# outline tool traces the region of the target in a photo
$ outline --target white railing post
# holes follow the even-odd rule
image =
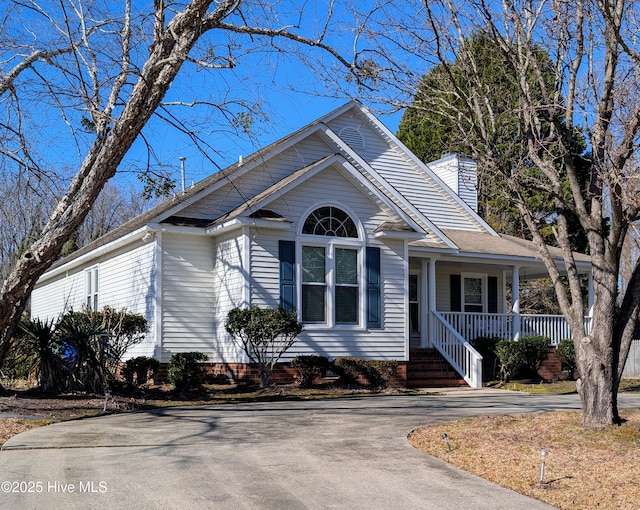
[[[512,302],[513,324],[513,340],[519,340],[521,333],[520,304],[519,291],[519,266],[512,266]]]
[[[449,363],[465,380],[472,388],[482,388],[482,357],[442,314],[434,310],[431,315],[436,329],[437,327],[436,335],[433,339],[433,345]],[[464,318],[464,314],[455,314],[450,317]]]

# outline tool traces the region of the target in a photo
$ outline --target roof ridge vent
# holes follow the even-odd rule
[[[338,134],[339,137],[345,142],[353,149],[365,149],[365,141],[364,137],[360,131],[359,127],[347,126],[342,128]]]

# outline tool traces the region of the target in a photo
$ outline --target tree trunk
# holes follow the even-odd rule
[[[99,134],[64,197],[59,202],[39,238],[17,262],[3,285],[0,295],[0,360],[6,355],[12,335],[20,320],[30,295],[38,279],[55,261],[66,242],[79,228],[105,184],[115,173],[124,156],[161,102],[196,41],[205,31],[203,19],[212,0],[192,0],[185,10],[174,17],[167,27],[157,34],[139,78],[112,129]],[[216,23],[235,8],[226,4],[219,7],[209,18],[210,23]]]
[[[604,363],[595,352],[588,337],[576,345],[576,355],[578,362],[578,368],[580,376],[577,381],[577,390],[581,399],[584,425],[599,427],[607,426],[615,423],[618,415],[616,405],[613,376],[611,369],[611,364]]]

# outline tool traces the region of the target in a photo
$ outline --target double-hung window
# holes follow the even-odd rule
[[[481,313],[486,311],[486,275],[468,274],[463,274],[462,279],[463,289],[462,287],[463,307],[464,312]]]
[[[361,297],[362,291],[361,266],[363,255],[363,248],[355,223],[347,213],[337,207],[325,206],[314,210],[307,218],[302,229],[303,239],[301,245],[301,271],[302,275],[301,304],[302,320],[306,323],[331,325],[358,325],[361,321]]]
[[[85,271],[85,290],[86,300],[85,302],[87,309],[97,311],[98,309],[98,293],[99,287],[98,282],[98,278],[99,274],[97,265]]]

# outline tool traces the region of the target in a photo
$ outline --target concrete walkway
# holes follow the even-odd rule
[[[476,478],[417,451],[407,443],[406,436],[415,426],[439,423],[467,416],[579,409],[578,396],[537,396],[494,390],[454,390],[441,395],[369,397],[320,401],[263,403],[176,408],[64,422],[32,430],[9,439],[0,453],[0,508],[188,509],[192,508],[237,509],[541,509],[550,507]],[[640,396],[621,395],[621,406],[640,406]]]

